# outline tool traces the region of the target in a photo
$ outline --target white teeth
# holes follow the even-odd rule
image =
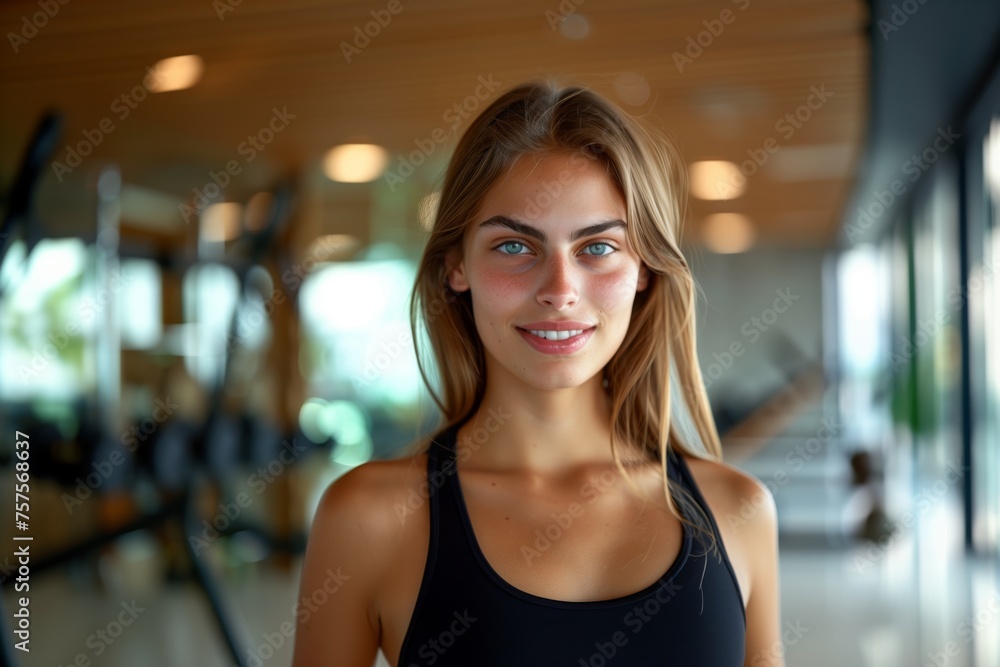
[[[540,330],[529,330],[531,334],[549,340],[565,340],[571,337],[581,334],[584,330],[547,331]]]

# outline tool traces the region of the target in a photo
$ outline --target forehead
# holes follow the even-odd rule
[[[501,214],[525,220],[577,226],[592,219],[614,217],[625,219],[625,202],[617,186],[607,174],[604,163],[579,155],[559,153],[521,155],[513,165],[489,190],[483,200],[476,215],[475,223],[497,214]]]

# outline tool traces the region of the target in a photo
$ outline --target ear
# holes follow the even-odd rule
[[[647,267],[643,264],[641,264],[637,284],[637,292],[643,291],[647,288],[648,284],[649,276],[649,271]]]
[[[446,260],[446,279],[451,289],[456,292],[462,292],[470,289],[464,267],[464,261],[459,250],[454,248],[448,252]]]

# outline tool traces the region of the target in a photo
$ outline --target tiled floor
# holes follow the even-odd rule
[[[898,537],[883,545],[863,545],[849,551],[810,551],[783,549],[781,556],[783,610],[787,665],[887,667],[997,667],[1000,663],[1000,564],[996,560],[981,562],[963,557],[958,549],[952,510],[943,503],[914,534]],[[105,563],[110,592],[102,593],[68,570],[38,576],[32,586],[31,654],[16,653],[21,665],[47,667],[91,664],[112,667],[231,666],[205,603],[193,586],[162,588],[149,584],[156,558],[138,539],[129,550],[128,560]],[[247,646],[253,647],[252,666],[288,667],[292,656],[291,640],[280,632],[283,623],[294,622],[292,607],[296,592],[296,572],[281,576],[259,563],[241,566],[225,582],[232,606],[247,628]],[[15,593],[6,587],[4,616],[10,621]]]

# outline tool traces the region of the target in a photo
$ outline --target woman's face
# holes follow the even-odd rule
[[[522,155],[507,176],[501,178],[488,193],[464,234],[464,256],[449,271],[450,286],[457,291],[470,290],[475,322],[486,352],[488,369],[508,373],[533,387],[554,389],[578,386],[599,374],[619,348],[627,332],[636,292],[646,289],[649,274],[629,245],[625,227],[626,208],[622,195],[605,174],[603,165],[579,155]],[[568,340],[550,340],[568,335],[550,333],[556,329],[571,330]],[[528,330],[544,330],[543,339]]]

